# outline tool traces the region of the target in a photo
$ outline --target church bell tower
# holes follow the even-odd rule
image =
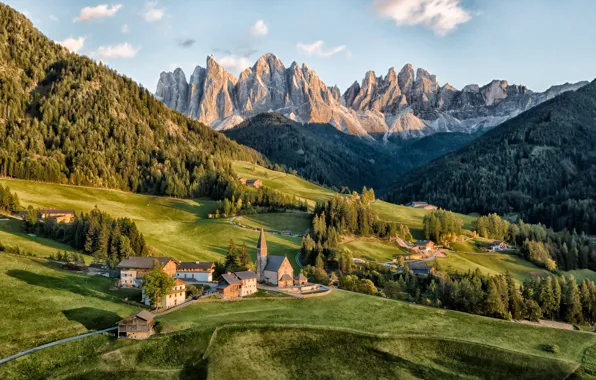
[[[257,244],[257,282],[264,282],[264,270],[266,266],[267,262],[267,246],[264,231],[261,227],[260,235]]]

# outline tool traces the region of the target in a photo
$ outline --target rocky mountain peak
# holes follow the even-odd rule
[[[534,93],[523,86],[511,85],[505,80],[494,80],[481,87],[475,84],[466,86],[460,91],[447,83],[440,87],[436,76],[421,68],[416,69],[410,64],[405,64],[397,74],[394,67],[389,68],[386,75],[377,77],[374,71],[368,71],[360,82],[356,81],[342,94],[337,86],[327,86],[307,64],[294,62],[287,69],[278,57],[270,52],[261,56],[252,67],[245,69],[238,78],[228,72],[211,56],[207,57],[205,68],[197,65],[187,83],[183,70],[177,68],[173,73],[161,72],[155,95],[169,107],[219,129],[231,128],[246,118],[272,110],[300,122],[328,122],[347,133],[366,136],[370,133],[390,135],[397,134],[404,138],[419,137],[439,132],[474,132],[481,128],[490,128],[532,107],[565,91],[579,88],[583,83],[553,87],[544,93]]]

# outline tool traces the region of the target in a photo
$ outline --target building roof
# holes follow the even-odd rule
[[[295,277],[296,280],[302,281],[307,280],[307,277],[305,276],[301,273],[296,276]]]
[[[247,184],[259,182],[261,182],[261,180],[259,179],[249,179],[245,181],[247,182]]]
[[[414,243],[416,245],[427,245],[431,243],[435,244],[430,240],[419,240]]]
[[[267,248],[266,240],[264,230],[265,229],[261,228],[260,235],[257,244],[257,249],[260,249],[262,253],[263,252],[266,252]]]
[[[185,282],[179,279],[176,279],[175,281],[175,285],[185,285]]]
[[[117,268],[123,269],[130,268],[145,269],[149,269],[153,268],[153,264],[156,259],[161,265],[165,266],[171,260],[177,263],[177,261],[171,258],[167,257],[152,257],[148,256],[146,257],[130,257],[125,259],[117,265]]]
[[[142,319],[146,321],[150,321],[155,319],[155,315],[148,311],[144,310],[141,311],[135,314],[125,318],[121,321],[129,320],[136,317],[140,319]]]
[[[235,275],[241,280],[245,280],[255,278],[257,278],[257,274],[252,271],[242,271],[238,272],[234,272],[234,276]]]
[[[239,278],[238,279],[234,273],[226,273],[221,276],[221,279],[231,285],[233,284],[237,284],[241,283],[241,280]]]
[[[194,262],[181,262],[178,266],[177,270],[186,270],[195,269],[206,270],[213,269],[215,265],[213,262],[204,262],[196,261]]]
[[[291,281],[292,279],[292,277],[286,273],[287,274],[281,275],[283,276],[279,279],[282,281]]]
[[[267,263],[264,269],[266,271],[272,271],[277,272],[280,268],[282,264],[287,257],[283,256],[268,256],[267,259]]]
[[[38,212],[42,214],[75,214],[75,211],[70,209],[40,209]]]

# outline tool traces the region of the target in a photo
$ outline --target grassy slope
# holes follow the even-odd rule
[[[245,377],[262,378],[276,369],[276,378],[297,378],[296,373],[317,374],[326,378],[366,377],[371,378],[522,378],[534,374],[534,378],[562,378],[583,362],[593,362],[593,354],[584,352],[596,344],[596,334],[538,327],[420,306],[368,296],[336,291],[329,295],[319,298],[196,304],[158,318],[171,333],[144,341],[110,341],[103,336],[67,344],[35,353],[25,360],[16,361],[0,368],[0,378],[39,378],[87,373],[77,378],[193,378],[207,376],[211,378]],[[556,354],[547,353],[540,348],[545,344],[556,344],[561,350]],[[216,328],[228,326],[211,339],[211,334]],[[211,345],[204,362],[201,358],[211,340]]]
[[[362,258],[371,261],[385,262],[390,261],[396,255],[403,255],[408,253],[396,244],[389,241],[374,239],[369,239],[361,238],[346,241],[339,246],[351,252],[353,257]]]
[[[269,230],[281,231],[287,229],[296,234],[303,234],[308,229],[312,227],[312,219],[313,215],[305,212],[287,212],[283,213],[259,214],[238,217],[236,221],[238,224],[256,228],[260,228],[262,227]]]
[[[274,171],[246,162],[237,161],[233,163],[233,168],[237,174],[248,179],[261,179],[264,185],[289,195],[294,195],[299,198],[308,200],[311,207],[317,203],[315,202],[331,199],[335,193],[329,190],[311,183],[298,177],[292,175]]]
[[[157,250],[157,254],[169,256],[182,260],[219,260],[224,256],[230,239],[234,239],[238,245],[245,241],[249,247],[255,247],[258,237],[257,232],[240,229],[230,224],[228,219],[211,220],[206,217],[215,210],[216,202],[203,200],[185,200],[163,197],[157,197],[109,190],[88,188],[15,180],[0,179],[0,183],[10,186],[11,190],[17,193],[23,204],[38,207],[72,208],[78,211],[88,212],[96,206],[115,217],[128,217],[134,220],[149,244]],[[280,255],[287,255],[294,264],[293,258],[300,246],[300,239],[269,234],[267,238],[270,252]],[[253,248],[250,253],[254,256],[256,252]]]
[[[509,270],[514,278],[519,281],[523,281],[533,276],[548,276],[550,272],[540,268],[520,257],[512,254],[500,253],[474,253],[454,252],[448,254],[448,258],[438,258],[442,270],[464,272],[470,270],[480,269],[482,273],[493,275],[502,274]]]
[[[432,211],[428,210],[411,208],[403,205],[397,205],[381,201],[376,201],[372,206],[373,209],[377,211],[381,219],[408,225],[414,238],[419,239],[424,239],[424,235],[422,229],[424,216]],[[476,218],[472,216],[464,215],[458,215],[464,222],[463,229],[471,229],[472,223]]]
[[[90,330],[112,327],[120,319],[135,312],[138,308],[119,302],[123,298],[137,295],[139,290],[127,290],[109,291],[109,287],[114,283],[114,279],[69,273],[42,259],[30,258],[9,254],[0,254],[0,288],[2,292],[0,299],[0,309],[2,313],[0,320],[0,358],[22,350],[59,339],[84,333]]]

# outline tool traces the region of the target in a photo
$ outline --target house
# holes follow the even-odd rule
[[[252,271],[243,271],[239,272],[234,272],[234,274],[241,282],[240,297],[246,296],[255,293],[257,290],[257,275]]]
[[[145,339],[152,335],[155,315],[145,310],[144,310],[122,320],[118,324],[118,338]]]
[[[65,210],[53,209],[40,209],[38,212],[38,218],[43,221],[49,220],[53,220],[57,223],[71,223],[75,216],[75,210]]]
[[[425,252],[432,252],[434,249],[434,242],[433,242],[429,240],[419,240],[414,243],[414,248],[416,251]]]
[[[218,281],[218,284],[216,288],[217,293],[221,295],[225,299],[234,299],[240,297],[241,289],[242,285],[242,281],[238,278],[232,273],[226,273],[221,276]]]
[[[427,276],[434,272],[434,267],[430,266],[427,266],[425,262],[418,262],[414,263],[409,263],[408,265],[410,269],[413,274],[423,276]]]
[[[153,268],[155,260],[163,266],[163,270],[169,275],[173,277],[176,273],[176,269],[180,262],[168,257],[130,257],[125,259],[115,267],[120,271],[120,279],[117,286],[128,288],[133,287],[139,287],[145,274]]]
[[[161,302],[157,307],[161,309],[167,309],[172,307],[183,303],[186,299],[186,286],[184,282],[176,278],[175,284],[168,292],[163,298]],[[142,292],[142,302],[146,305],[150,306],[151,302],[150,298],[145,294],[145,290],[143,287]]]
[[[175,277],[181,279],[193,279],[196,281],[205,282],[209,282],[213,281],[213,273],[215,269],[215,263],[211,262],[204,262],[197,261],[193,262],[182,262],[178,265],[176,270]]]
[[[294,277],[294,285],[296,286],[300,286],[307,285],[308,283],[308,279],[301,273]]]
[[[259,179],[254,179],[250,180],[246,180],[246,185],[251,187],[258,188],[262,187],[262,181]]]
[[[259,238],[257,244],[257,279],[258,281],[282,287],[291,286],[293,282],[293,269],[287,257],[283,256],[268,256],[268,251],[264,231],[265,230],[261,229]]]
[[[494,241],[490,247],[491,250],[494,251],[498,251],[509,250],[510,248],[510,246],[506,243],[502,241]]]
[[[238,177],[237,180],[238,181],[243,184],[246,184],[247,180],[246,178],[242,177]]]
[[[407,206],[414,208],[425,209],[430,210],[434,210],[438,209],[438,207],[433,205],[428,204],[427,202],[414,201],[407,204]]]

